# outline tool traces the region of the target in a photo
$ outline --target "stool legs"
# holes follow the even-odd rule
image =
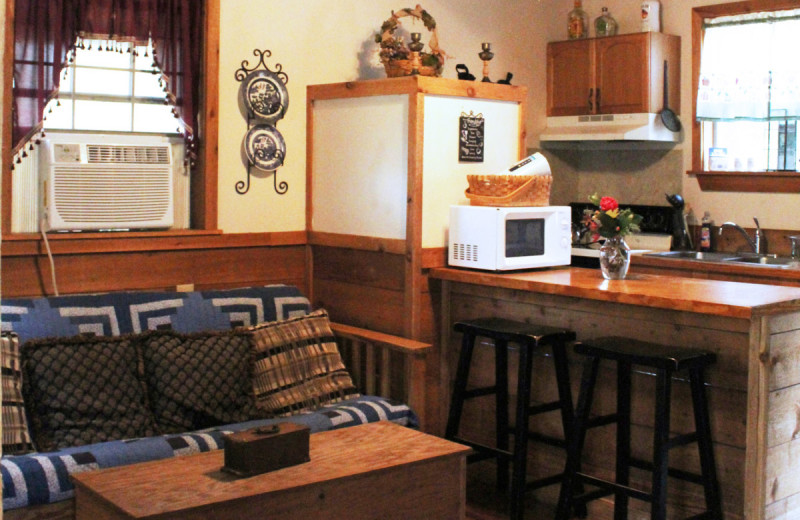
[[[569,367],[566,350],[566,344],[560,342],[553,345],[552,349],[554,370],[556,377],[557,388],[560,408],[565,447],[572,434],[574,420],[574,416],[572,394],[570,384]]]
[[[499,339],[495,341],[495,361],[496,415],[496,445],[498,449],[508,452],[509,448],[509,417],[508,404],[509,400],[508,383],[508,346],[506,341]],[[500,455],[497,459],[497,488],[505,491],[508,487],[508,480],[509,458]]]
[[[631,363],[620,362],[617,373],[617,411],[616,434],[616,445],[617,453],[615,473],[617,483],[625,486],[629,485],[631,449],[630,443],[631,429]],[[614,514],[614,520],[628,520],[628,494],[618,491],[615,495]]]
[[[671,387],[671,376],[663,370],[656,370],[656,394],[654,432],[653,457],[651,520],[666,520],[666,514],[668,463]]]
[[[705,389],[704,369],[702,367],[690,370],[690,380],[694,410],[696,429],[698,436],[698,444],[705,496],[706,506],[711,518],[719,520],[723,519],[720,492],[713,449],[708,407]]]
[[[468,334],[462,334],[462,345],[458,363],[454,388],[449,411],[445,434],[445,438],[452,439],[456,437],[463,410],[464,399],[474,346],[476,336]]]
[[[517,399],[514,438],[513,461],[513,471],[511,487],[510,519],[521,519],[524,507],[524,499],[526,487],[526,474],[530,402],[532,363],[532,356],[529,348],[521,347],[519,351],[519,366],[517,390]]]
[[[573,492],[577,484],[575,477],[581,468],[581,459],[592,402],[600,358],[590,357],[585,359],[581,379],[580,389],[572,429],[572,434],[568,437],[566,465],[561,486],[555,518],[557,520],[569,520],[571,513]]]

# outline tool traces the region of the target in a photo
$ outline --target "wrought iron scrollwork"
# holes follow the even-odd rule
[[[282,65],[279,63],[275,64],[275,70],[270,69],[266,64],[265,59],[271,57],[272,53],[268,50],[262,51],[254,48],[253,55],[259,58],[259,62],[254,67],[250,68],[248,67],[249,63],[247,59],[241,62],[241,68],[235,72],[235,78],[240,82],[244,80],[250,73],[260,69],[268,70],[278,76],[282,80],[284,84],[288,84],[288,74],[282,71]]]
[[[275,127],[277,121],[283,118],[288,107],[288,92],[285,86],[288,82],[288,75],[282,69],[282,65],[278,63],[273,70],[266,65],[265,59],[271,57],[271,51],[255,49],[253,53],[259,60],[252,68],[248,60],[242,60],[241,67],[234,72],[235,80],[243,83],[239,91],[246,112],[247,128],[244,145],[245,152],[248,160],[246,181],[238,181],[235,185],[236,192],[243,195],[249,191],[252,168],[272,172],[275,192],[280,195],[285,194],[288,190],[288,183],[277,180],[277,168],[283,166],[286,154],[285,143],[282,136]]]

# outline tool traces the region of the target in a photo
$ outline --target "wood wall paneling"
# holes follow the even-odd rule
[[[320,246],[312,246],[314,269],[312,275],[313,294],[312,301],[315,307],[325,307],[329,312],[333,320],[396,335],[404,335],[404,278],[405,260],[403,255],[387,253]]]
[[[305,291],[306,274],[304,234],[300,233],[291,239],[270,234],[228,235],[185,237],[177,242],[169,239],[169,245],[161,243],[158,239],[143,238],[135,248],[130,240],[124,240],[131,247],[127,250],[107,250],[102,243],[91,246],[91,242],[52,241],[59,293],[64,294],[113,291],[118,290],[152,290],[173,289],[180,284],[194,284],[196,289],[235,287],[276,283],[292,284]],[[4,241],[1,271],[4,298],[53,295],[49,261],[39,241]]]

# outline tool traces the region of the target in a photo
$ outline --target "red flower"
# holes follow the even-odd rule
[[[600,205],[599,206],[602,211],[609,211],[618,208],[618,203],[615,198],[609,197],[602,197],[600,201]]]

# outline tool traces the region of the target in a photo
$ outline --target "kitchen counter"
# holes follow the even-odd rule
[[[754,313],[781,312],[788,308],[800,309],[800,288],[644,274],[631,274],[624,280],[612,281],[604,280],[599,269],[566,267],[560,268],[520,271],[506,273],[475,271],[451,268],[433,269],[431,276],[438,279],[512,289],[629,304],[658,308],[688,311],[703,314],[748,318]]]
[[[441,284],[441,375],[443,384],[450,388],[461,337],[450,332],[455,321],[483,316],[496,316],[573,329],[580,340],[612,334],[661,343],[706,349],[717,353],[717,362],[708,374],[708,392],[712,413],[712,426],[726,518],[785,519],[800,517],[800,477],[795,470],[800,464],[800,419],[797,410],[800,393],[800,288],[632,273],[626,280],[605,281],[598,270],[567,267],[506,273],[485,272],[448,268],[431,269],[430,277]],[[634,377],[633,454],[649,459],[652,445],[653,376],[642,372]],[[586,465],[606,476],[614,475],[614,427],[592,430],[587,438]],[[687,517],[702,510],[702,492],[698,487],[671,480],[669,503],[674,517]],[[490,443],[493,435],[493,403],[491,399],[473,405],[465,434]],[[674,385],[672,423],[674,434],[693,430],[688,384],[680,380]],[[531,443],[530,479],[563,470],[563,456],[559,451]],[[615,406],[614,367],[603,365],[594,413],[607,413]],[[480,386],[493,383],[493,357],[490,346],[483,344],[475,353],[471,383]],[[549,359],[541,356],[534,363],[537,391],[551,392],[554,384]],[[671,465],[696,471],[698,464],[695,445],[671,450]],[[557,417],[532,420],[532,430],[560,436]],[[612,518],[610,498],[590,504],[590,518]],[[634,470],[632,485],[646,488],[647,474]],[[573,388],[577,388],[580,360],[571,355]],[[556,489],[538,491],[537,500],[555,501]],[[633,507],[646,511],[646,504],[632,501]]]

